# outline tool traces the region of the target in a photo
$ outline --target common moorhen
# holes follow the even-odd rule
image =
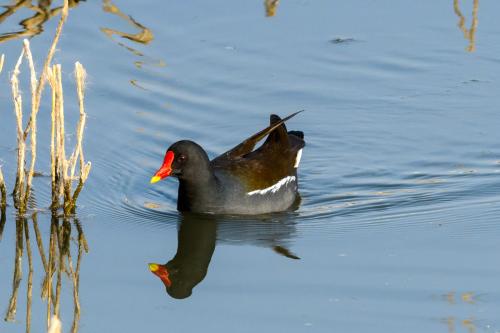
[[[270,115],[270,126],[258,132],[230,150],[210,161],[207,154],[202,147],[192,141],[184,140],[176,142],[167,149],[162,166],[151,179],[151,183],[155,183],[169,176],[176,176],[179,180],[177,210],[185,212],[224,214],[261,214],[286,210],[291,207],[296,199],[298,186],[297,171],[303,149],[305,145],[303,131],[287,131],[284,122],[296,115],[300,111],[290,115],[283,119],[276,115]],[[255,145],[267,135],[266,141],[258,148],[254,150]]]

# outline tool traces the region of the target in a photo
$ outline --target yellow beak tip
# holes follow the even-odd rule
[[[153,272],[157,271],[159,269],[159,265],[154,263],[150,263],[149,266],[150,271]]]
[[[158,176],[153,176],[150,181],[151,184],[153,184],[161,180],[162,179]]]

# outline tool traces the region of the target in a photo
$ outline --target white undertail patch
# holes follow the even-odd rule
[[[295,162],[294,167],[294,168],[298,168],[301,158],[302,154],[302,149],[300,149],[297,153]]]
[[[279,181],[275,184],[271,186],[264,189],[259,190],[255,190],[247,193],[247,195],[253,195],[258,194],[263,195],[269,193],[276,193],[281,187],[285,186],[291,182],[295,181],[296,177],[294,176],[287,176]]]

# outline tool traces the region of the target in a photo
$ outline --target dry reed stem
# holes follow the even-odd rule
[[[84,91],[86,74],[82,65],[78,61],[75,65],[75,78],[76,82],[80,116],[77,126],[77,131],[76,135],[77,139],[76,145],[69,159],[66,159],[65,144],[65,132],[64,107],[61,69],[60,65],[56,65],[52,66],[47,78],[53,92],[52,101],[53,110],[51,115],[53,126],[51,132],[51,152],[53,189],[53,208],[59,207],[59,197],[63,199],[64,212],[66,216],[73,212],[79,194],[84,184],[88,177],[91,167],[91,162],[85,163],[82,145],[84,129],[86,122],[86,114],[84,108]],[[76,165],[79,164],[80,173],[79,178],[79,182],[74,192],[72,194],[72,184],[75,177]]]
[[[21,163],[24,168],[25,158],[24,154],[26,137],[30,134],[31,142],[31,160],[26,182],[26,187],[25,191],[15,192],[16,196],[21,199],[20,206],[21,214],[25,212],[31,189],[33,176],[35,171],[37,136],[37,116],[40,106],[40,101],[49,68],[51,62],[62,31],[63,26],[68,14],[68,0],[64,0],[63,8],[53,41],[50,48],[44,63],[40,79],[36,81],[36,74],[33,61],[29,47],[29,42],[25,39],[23,51],[27,56],[31,74],[31,93],[32,97],[31,110],[31,115],[27,125],[23,132],[23,138],[21,146],[18,147],[22,158]],[[16,180],[16,190],[19,186],[20,190],[24,186],[24,170],[18,182]],[[22,127],[22,118],[17,117],[19,121]],[[17,80],[17,75],[12,76]],[[14,90],[14,82],[13,87]]]
[[[65,189],[66,185],[65,148],[64,112],[62,85],[61,65],[55,65],[51,67],[50,75],[48,75],[48,80],[53,92],[52,108],[52,121],[53,127],[51,135],[51,159],[54,161],[52,167],[53,191],[53,208],[58,208],[60,197],[67,197]]]
[[[79,107],[80,117],[77,127],[77,143],[73,152],[70,158],[70,162],[71,168],[70,176],[73,180],[78,157],[80,157],[80,174],[82,174],[83,167],[84,163],[84,158],[83,154],[82,145],[83,130],[85,125],[86,119],[86,115],[84,111],[84,90],[86,73],[82,65],[78,61],[75,64],[75,78],[77,89],[77,94],[79,103]]]
[[[30,47],[29,41],[25,40],[23,49],[14,69],[11,79],[12,91],[17,122],[18,152],[18,165],[14,196],[15,205],[21,215],[26,212],[31,190],[36,161],[37,147],[37,115],[39,111],[41,97],[45,83],[48,81],[52,88],[51,161],[52,191],[52,208],[56,210],[60,206],[59,201],[62,197],[64,205],[64,212],[66,216],[75,210],[76,200],[89,174],[91,166],[90,161],[85,164],[82,145],[83,136],[86,120],[84,105],[85,70],[79,62],[75,63],[75,73],[80,115],[77,127],[77,142],[74,150],[69,160],[66,159],[65,144],[65,134],[64,107],[61,65],[50,65],[65,22],[68,14],[68,0],[64,0],[61,16],[54,38],[44,63],[42,71],[38,80]],[[26,57],[30,71],[31,103],[31,113],[27,126],[23,128],[22,98],[19,89],[19,69],[24,56]],[[30,136],[31,159],[28,171],[26,174],[26,138]],[[78,162],[80,171],[79,183],[72,194],[72,183],[75,178],[75,170]],[[0,191],[4,188],[3,175],[0,175]],[[4,57],[2,55],[0,64],[3,68]],[[7,197],[2,194],[2,198]],[[6,200],[2,199],[1,203]]]
[[[60,132],[59,131],[59,114],[58,110],[59,106],[59,95],[57,91],[58,85],[56,81],[56,67],[52,66],[48,73],[47,78],[51,87],[52,95],[51,125],[51,165],[52,187],[52,209],[57,209],[58,208],[60,192],[59,190],[60,178],[58,153]]]
[[[83,136],[86,120],[86,114],[84,110],[84,90],[85,86],[86,72],[82,65],[78,61],[75,64],[75,78],[77,86],[77,92],[79,104],[80,117],[77,128],[77,144],[74,152],[70,160],[72,164],[71,173],[71,178],[73,179],[78,156],[79,156],[79,162],[80,170],[79,183],[73,194],[71,202],[71,209],[74,209],[76,202],[81,190],[87,179],[91,168],[91,162],[85,163],[82,145]]]
[[[62,31],[62,28],[65,22],[68,15],[68,0],[64,0],[61,15],[52,44],[46,57],[37,87],[34,93],[35,98],[34,101],[33,109],[36,109],[38,111],[41,96],[45,83],[45,79],[48,71],[58,42]],[[27,136],[28,132],[31,127],[32,119],[30,119],[26,128],[23,135]]]
[[[13,99],[17,125],[17,141],[18,149],[17,162],[18,166],[15,186],[14,191],[14,197],[15,205],[22,210],[22,204],[20,207],[19,199],[24,197],[23,192],[24,184],[25,150],[25,140],[23,132],[22,115],[22,98],[19,91],[19,79],[18,81],[19,69],[25,52],[23,48],[20,56],[17,61],[11,78],[12,95]],[[23,211],[19,212],[23,214]]]
[[[6,188],[4,178],[1,167],[0,165],[0,210],[4,210],[6,206],[6,199],[7,195],[6,192]],[[2,71],[5,57],[3,53],[0,57],[0,74]]]
[[[24,52],[26,57],[28,61],[30,71],[31,99],[31,114],[30,121],[31,119],[30,130],[31,154],[31,160],[30,167],[27,179],[25,194],[25,198],[21,198],[26,206],[30,195],[32,179],[33,177],[36,158],[37,136],[37,116],[39,108],[39,96],[36,95],[37,89],[39,85],[36,78],[36,71],[34,65],[33,59],[28,40],[24,40]],[[45,79],[41,78],[40,80],[42,81]],[[23,138],[26,140],[26,137]]]
[[[56,126],[56,96],[54,76],[52,67],[48,72],[48,80],[51,87],[52,97],[51,120],[51,143],[50,147],[51,155],[51,167],[52,189],[52,209],[55,210],[58,208],[56,203],[58,200],[58,196],[56,191],[57,187],[56,168],[57,163],[56,160],[55,144]]]

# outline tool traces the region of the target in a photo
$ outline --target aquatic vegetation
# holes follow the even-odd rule
[[[2,211],[2,216],[4,213],[4,211],[6,207],[6,197],[7,199],[6,188],[5,183],[1,167],[0,165],[0,208]],[[0,74],[1,74],[3,67],[5,56],[1,54],[0,59]]]
[[[26,213],[31,192],[37,154],[37,117],[40,107],[41,95],[47,81],[52,91],[51,165],[52,187],[52,209],[55,211],[62,206],[65,215],[74,212],[78,196],[88,176],[91,166],[90,162],[85,162],[83,153],[82,142],[86,118],[84,107],[85,70],[79,62],[75,62],[75,76],[80,115],[77,127],[77,142],[70,157],[66,157],[65,142],[64,103],[61,73],[61,65],[51,63],[68,11],[67,5],[63,10],[54,39],[44,63],[41,75],[38,80],[29,41],[25,39],[23,49],[14,68],[11,78],[12,95],[17,123],[17,169],[16,180],[13,195],[14,205],[21,215]],[[31,103],[31,113],[25,127],[23,124],[23,101],[19,86],[19,80],[20,66],[25,58],[28,63],[30,73]],[[28,136],[30,140],[30,159],[29,168],[26,169],[26,154]],[[74,180],[78,180],[78,184],[73,191],[72,186]],[[79,165],[79,175],[75,178],[76,166]]]
[[[41,295],[47,304],[47,329],[51,332],[61,332],[60,322],[62,278],[64,274],[71,280],[74,306],[72,332],[77,332],[80,315],[79,290],[79,275],[83,254],[88,252],[88,246],[81,226],[75,215],[76,201],[88,177],[92,164],[85,161],[82,142],[86,120],[84,101],[85,80],[86,74],[84,67],[78,62],[75,63],[75,77],[79,111],[79,117],[76,130],[76,143],[70,156],[66,155],[64,101],[61,64],[51,64],[68,12],[68,0],[64,4],[54,38],[44,62],[43,68],[39,77],[37,76],[29,41],[25,39],[21,53],[15,65],[10,79],[17,131],[17,166],[14,190],[12,194],[14,206],[17,212],[15,230],[15,256],[12,283],[12,290],[5,317],[5,321],[15,321],[18,304],[18,296],[23,274],[22,260],[25,252],[28,260],[28,277],[26,291],[26,332],[30,332],[31,324],[31,312],[33,288],[33,259],[34,255],[31,246],[30,228],[34,231],[37,247],[45,274],[41,288]],[[52,193],[50,233],[47,251],[44,246],[42,234],[39,229],[36,210],[30,210],[33,192],[33,181],[37,156],[37,133],[38,129],[37,116],[40,109],[42,93],[47,82],[50,88],[52,98],[50,140]],[[23,121],[23,100],[20,90],[19,74],[23,60],[27,62],[30,75],[31,111],[25,125]],[[1,217],[0,224],[0,238],[6,221],[7,191],[2,171],[0,170]],[[77,255],[75,264],[71,255],[71,239],[76,241]],[[3,54],[0,59],[0,73],[4,62]],[[72,237],[72,228],[76,229],[77,235]]]

